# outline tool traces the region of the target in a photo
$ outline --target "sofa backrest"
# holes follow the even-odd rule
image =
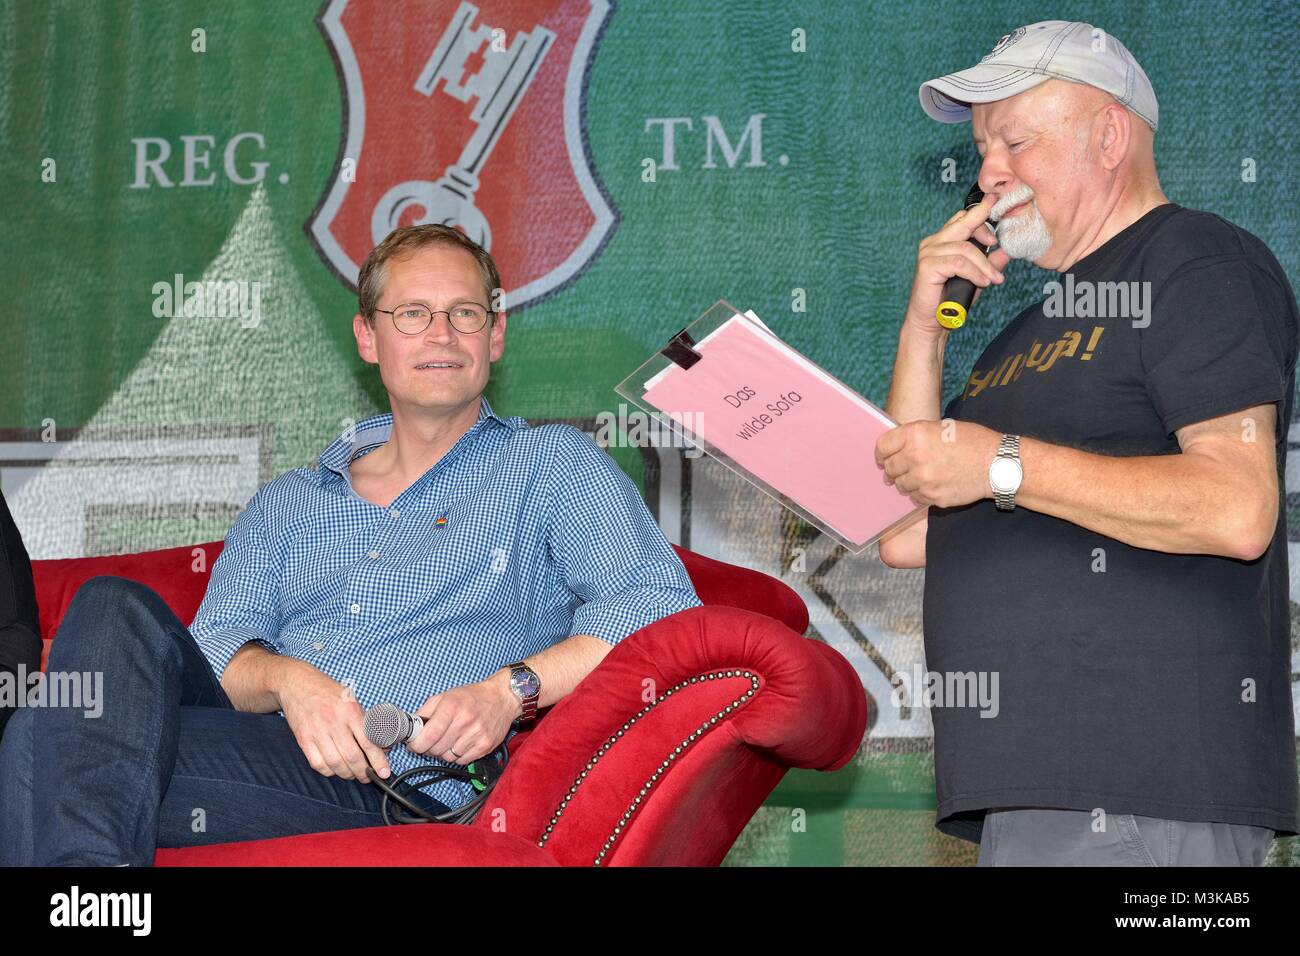
[[[713,559],[673,544],[674,549],[683,562],[702,602],[706,605],[730,606],[757,612],[779,620],[801,635],[807,630],[809,619],[807,606],[795,591],[783,582],[763,572]]]
[[[181,621],[192,623],[205,592],[212,567],[223,549],[223,540],[201,544],[122,555],[32,561],[43,642],[42,669],[48,656],[49,646],[77,589],[90,578],[102,575],[116,575],[145,583],[158,592]],[[789,586],[764,573],[718,561],[674,545],[703,603],[744,608],[776,618],[801,635],[809,623],[806,605]]]
[[[145,583],[158,592],[179,619],[187,623],[192,621],[206,591],[211,569],[223,547],[224,541],[119,555],[61,559],[32,560],[34,584],[39,612],[41,636],[44,643],[41,666],[43,670],[48,656],[49,646],[76,592],[84,582],[101,575],[114,575]]]

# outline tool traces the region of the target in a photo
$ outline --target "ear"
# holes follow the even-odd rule
[[[504,347],[507,315],[504,311],[499,311],[495,316],[492,322],[489,347],[489,356],[490,362],[494,363],[502,357]]]
[[[363,360],[369,364],[378,364],[378,358],[375,346],[375,331],[362,315],[358,312],[354,317],[353,329],[357,344],[358,351]]]
[[[1116,102],[1112,102],[1103,110],[1099,148],[1103,167],[1108,171],[1115,169],[1126,159],[1133,133],[1132,124],[1133,118],[1128,109]]]

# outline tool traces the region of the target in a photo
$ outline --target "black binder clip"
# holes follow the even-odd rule
[[[672,337],[661,353],[683,369],[689,369],[702,358],[701,354],[692,347],[696,344],[685,328]]]

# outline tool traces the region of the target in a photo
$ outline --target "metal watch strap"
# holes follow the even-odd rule
[[[521,715],[515,719],[514,723],[520,726],[528,724],[535,719],[540,691],[539,687],[539,693],[519,698],[521,703]],[[515,669],[526,668],[536,676],[536,672],[531,670],[522,660],[509,665],[513,677]]]
[[[1001,458],[1012,458],[1019,459],[1019,435],[1003,434],[999,444],[996,457]],[[1002,492],[995,489],[994,493],[995,503],[1000,510],[1013,510],[1015,506],[1015,492]]]

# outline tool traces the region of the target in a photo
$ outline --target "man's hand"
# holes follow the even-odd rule
[[[388,777],[391,773],[384,751],[369,741],[364,732],[364,711],[349,688],[327,676],[316,668],[304,662],[285,682],[279,694],[280,705],[300,747],[313,769],[325,776],[337,776],[370,784],[366,765],[372,766],[381,777]]]
[[[996,456],[1001,434],[977,423],[945,419],[941,421],[916,421],[898,426],[880,436],[875,447],[876,463],[883,469],[885,481],[907,494],[917,506],[957,507],[992,495],[987,471]]]
[[[1003,283],[1002,271],[1011,259],[1002,249],[995,249],[986,256],[968,241],[972,236],[986,246],[996,245],[996,236],[985,223],[996,201],[996,196],[990,195],[969,210],[958,211],[935,233],[920,241],[913,285],[904,322],[904,328],[911,328],[930,337],[947,331],[936,320],[936,311],[941,301],[944,286],[951,277],[959,275],[971,281],[977,287],[972,306],[984,287]]]
[[[509,670],[502,669],[484,681],[452,688],[442,693],[429,697],[416,713],[425,720],[424,728],[405,745],[411,752],[425,754],[453,763],[465,765],[492,752],[506,738],[513,720],[522,714],[521,701],[509,688]]]

